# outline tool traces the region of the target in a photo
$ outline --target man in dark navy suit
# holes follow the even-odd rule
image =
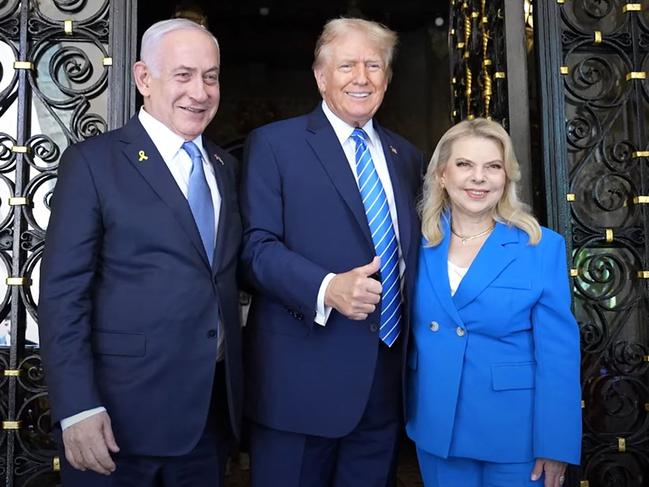
[[[220,96],[219,85],[220,54],[217,40],[204,28],[183,18],[156,23],[143,35],[141,59],[133,67],[135,82],[144,100],[143,109],[122,128],[70,146],[62,156],[43,257],[39,310],[41,342],[53,420],[61,428],[65,459],[62,463],[63,486],[222,486],[225,461],[233,435],[238,436],[242,397],[241,344],[235,274],[241,230],[235,183],[235,160],[201,135],[217,111]]]
[[[402,380],[408,331],[408,296],[414,274],[419,227],[413,201],[421,183],[423,155],[403,138],[379,126],[373,119],[389,83],[396,34],[376,23],[358,19],[336,19],[326,25],[315,49],[314,75],[324,102],[308,115],[267,125],[253,132],[247,144],[241,198],[244,225],[243,270],[255,291],[247,325],[247,415],[251,420],[251,466],[253,487],[384,486],[393,482],[395,461],[401,428]]]

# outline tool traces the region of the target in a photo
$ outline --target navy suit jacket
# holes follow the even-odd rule
[[[126,126],[69,147],[62,155],[41,269],[39,308],[41,344],[53,422],[103,404],[110,416],[118,445],[123,453],[154,456],[178,455],[190,451],[203,434],[210,404],[217,352],[216,328],[219,320],[224,324],[226,373],[231,426],[238,435],[242,393],[241,343],[236,272],[241,226],[236,190],[236,161],[221,149],[204,140],[222,199],[213,264],[211,268],[188,204],[156,148],[136,116]]]
[[[528,245],[528,236],[522,230],[498,223],[478,254],[453,297],[450,291],[447,265],[450,231],[445,221],[445,238],[438,246],[428,247],[422,238],[413,305],[411,352],[409,356],[407,431],[419,448],[440,457],[455,456],[497,462],[527,462],[539,457],[578,464],[580,459],[581,427],[579,330],[571,311],[564,239],[554,232],[543,227],[541,241],[535,246]]]
[[[379,308],[364,321],[352,321],[333,310],[326,325],[322,327],[313,322],[319,288],[326,273],[341,273],[369,263],[375,254],[364,209],[355,178],[333,129],[319,106],[312,114],[270,124],[253,131],[248,140],[242,183],[241,201],[244,224],[243,269],[255,290],[246,330],[246,381],[247,387],[246,412],[254,421],[276,429],[326,437],[340,437],[351,431],[359,421],[367,403],[374,375],[378,346]],[[395,196],[401,246],[406,266],[404,294],[407,298],[413,281],[419,228],[413,201],[420,186],[423,160],[422,153],[404,139],[375,124],[385,155]],[[400,339],[395,346],[404,347],[408,334],[408,315],[406,311]]]

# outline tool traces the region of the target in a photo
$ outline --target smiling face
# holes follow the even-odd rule
[[[454,217],[458,215],[466,216],[474,220],[490,219],[496,206],[502,197],[507,179],[503,158],[503,151],[499,142],[488,138],[472,136],[466,136],[458,139],[453,143],[450,156],[441,173],[440,180],[449,196]]]
[[[360,127],[373,117],[381,104],[388,85],[388,69],[379,49],[366,35],[354,30],[350,31],[337,38],[327,47],[322,60],[315,68],[314,72],[320,93],[330,109],[337,116],[351,126]]]
[[[183,29],[169,32],[162,37],[157,48],[154,60],[149,60],[150,66],[139,60],[134,66],[134,75],[138,89],[144,98],[144,109],[151,115],[186,140],[192,140],[202,133],[217,112],[220,98],[219,77],[220,55],[215,42],[208,34],[195,29]]]

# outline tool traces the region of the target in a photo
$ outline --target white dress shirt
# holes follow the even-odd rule
[[[402,278],[405,268],[405,263],[403,259],[400,245],[398,221],[393,188],[380,138],[373,127],[373,122],[371,118],[362,128],[368,136],[368,147],[377,173],[385,192],[392,222],[399,248],[399,263],[400,275]],[[358,178],[355,155],[356,146],[351,137],[355,127],[349,125],[334,114],[323,100],[322,105],[323,112],[330,123],[344,151],[349,165],[358,185]],[[324,305],[324,298],[327,287],[336,274],[330,272],[323,280],[319,289],[317,300],[315,323],[324,326],[331,312],[331,307]]]
[[[171,131],[168,127],[141,108],[138,115],[138,119],[153,142],[185,198],[187,198],[188,192],[189,177],[192,166],[191,158],[181,146],[186,140],[181,136]],[[202,135],[192,140],[199,149],[203,157],[203,167],[207,183],[211,193],[214,207],[215,228],[218,232],[218,229],[221,201],[221,196],[219,192],[214,173],[214,169],[202,144]],[[61,426],[63,430],[76,423],[93,415],[106,410],[104,407],[97,407],[61,420]],[[223,325],[219,320],[218,327],[217,361],[222,361],[224,354],[224,332]]]

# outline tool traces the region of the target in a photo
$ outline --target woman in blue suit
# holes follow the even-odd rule
[[[496,487],[529,486],[559,487],[563,482],[566,463],[580,463],[581,422],[579,368],[579,329],[571,312],[564,238],[539,224],[516,197],[516,183],[521,176],[508,134],[499,124],[482,118],[456,124],[441,138],[427,170],[421,207],[423,232],[413,307],[413,340],[409,357],[407,433],[415,441],[422,474],[426,487]]]

